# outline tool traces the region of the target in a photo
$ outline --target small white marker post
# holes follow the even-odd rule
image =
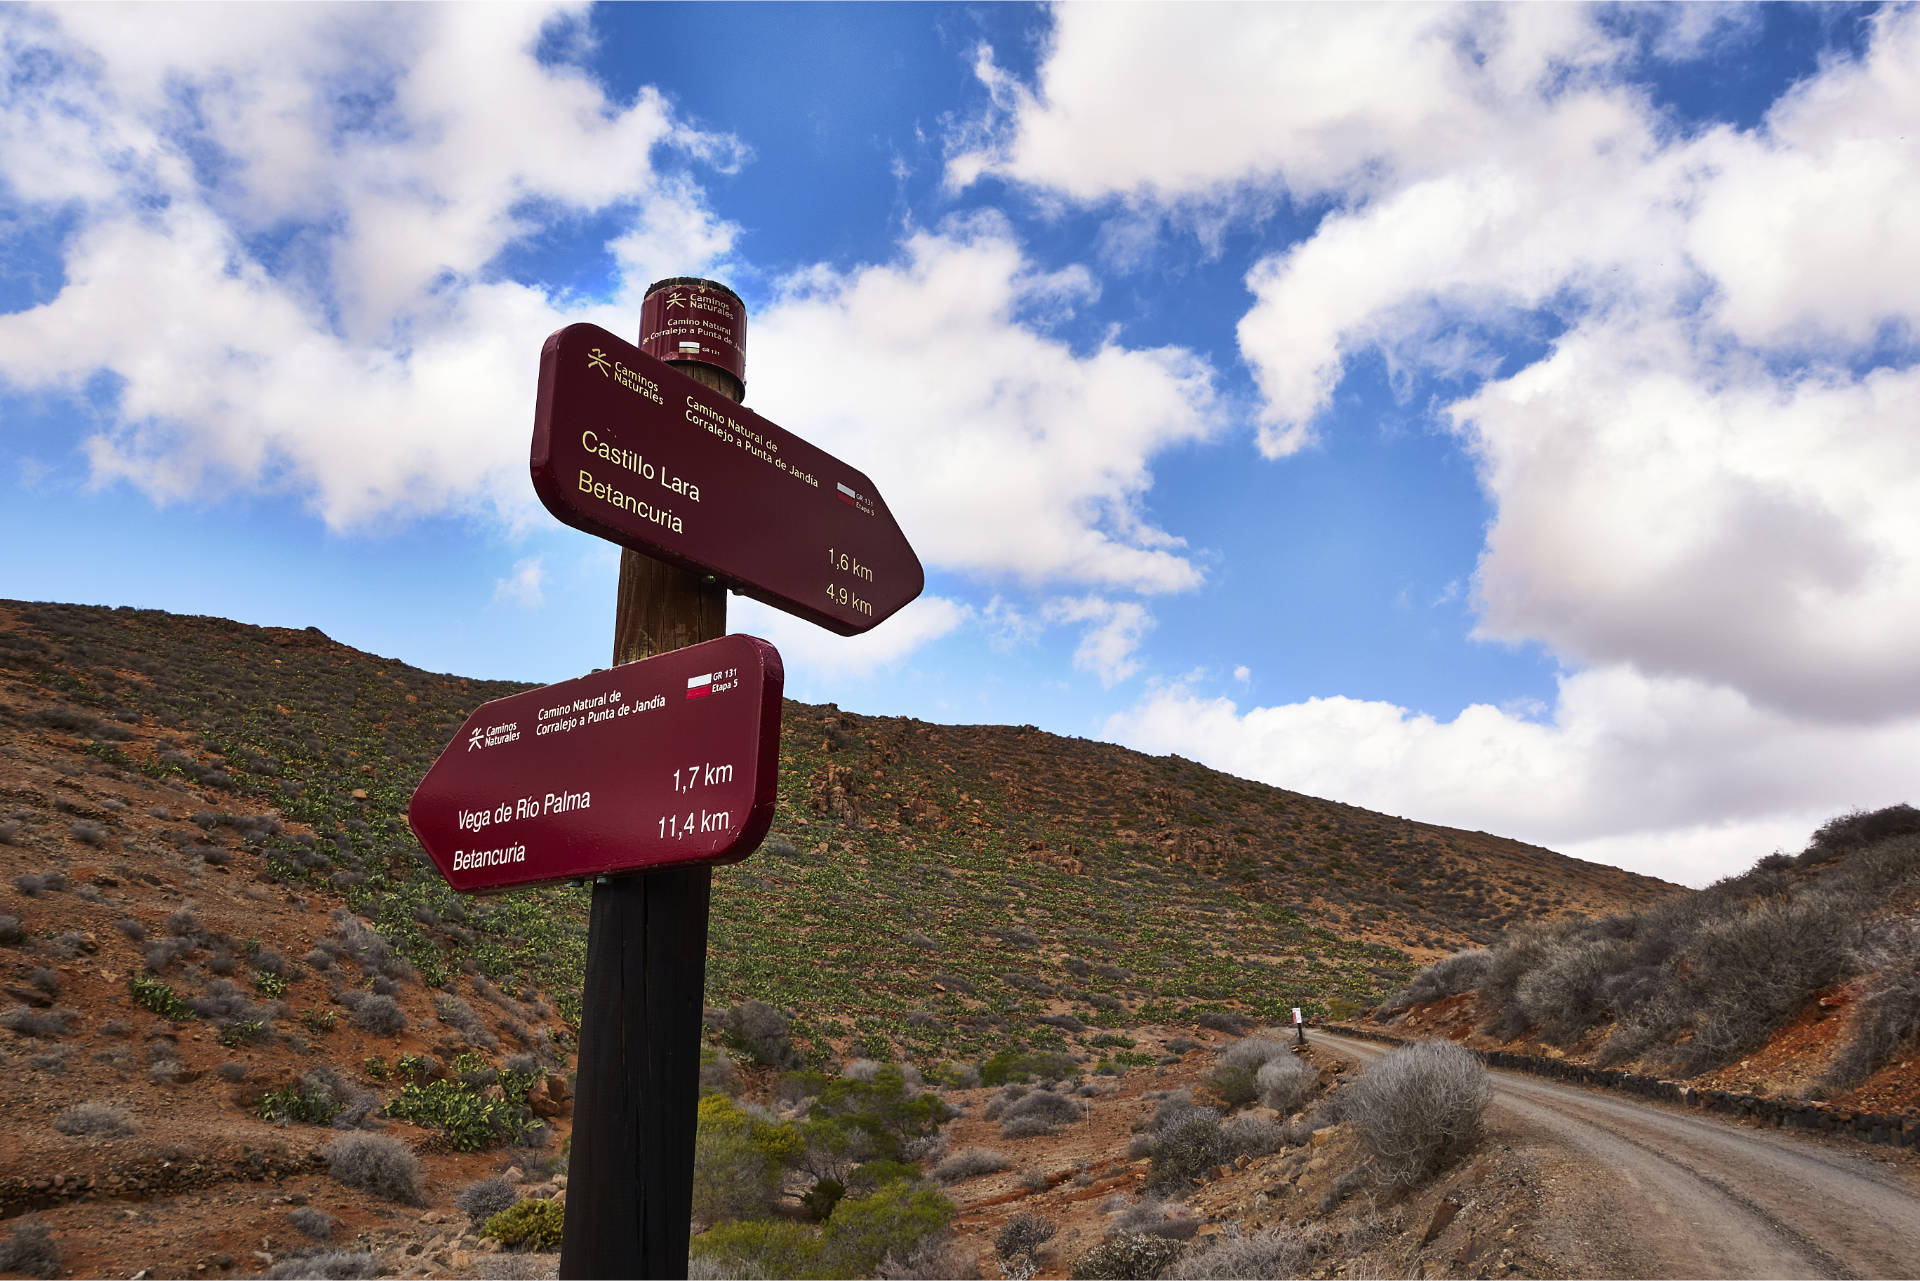
[[[1296,1045],[1305,1045],[1304,1032],[1304,1025],[1301,1007],[1292,1007],[1292,1016],[1296,1031]]]

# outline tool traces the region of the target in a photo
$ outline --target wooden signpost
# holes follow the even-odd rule
[[[562,879],[593,880],[561,1277],[686,1277],[711,866],[748,856],[768,830],[776,794],[782,667],[765,641],[723,635],[729,587],[847,636],[867,631],[911,601],[924,587],[923,568],[868,477],[738,404],[744,392],[745,305],[712,281],[676,277],[651,286],[643,302],[640,347],[590,325],[567,326],[546,340],[529,468],[537,494],[559,520],[622,545],[612,669],[489,704],[477,710],[416,791],[408,821],[455,890],[486,892]]]

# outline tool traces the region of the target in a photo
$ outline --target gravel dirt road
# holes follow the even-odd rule
[[[1920,1167],[1909,1154],[1792,1132],[1751,1128],[1728,1121],[1515,1073],[1496,1071],[1489,1137],[1528,1145],[1541,1159],[1553,1209],[1542,1243],[1579,1273],[1649,1277],[1920,1278]],[[1312,1042],[1365,1065],[1391,1047],[1317,1031]]]

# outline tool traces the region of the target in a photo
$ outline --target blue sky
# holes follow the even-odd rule
[[[928,566],[926,596],[866,637],[848,641],[741,601],[732,621],[781,645],[794,697],[947,722],[1015,722],[1192,757],[1242,775],[1395,813],[1497,832],[1695,884],[1738,869],[1842,809],[1910,800],[1920,741],[1920,413],[1920,155],[1920,10],[1866,6],[666,6],[6,8],[0,19],[0,517],[0,595],[147,606],[304,627],[435,670],[553,682],[606,662],[616,553],[541,511],[525,475],[534,376],[544,335],[577,319],[631,333],[646,283],[665,274],[711,274],[748,300],[748,403],[871,474]]]

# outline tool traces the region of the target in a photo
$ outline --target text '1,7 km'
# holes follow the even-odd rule
[[[485,704],[472,714],[413,795],[407,818],[420,842],[454,890],[478,892],[692,864],[735,862],[756,848],[771,822],[776,795],[783,670],[777,651],[756,638],[736,634]]]
[[[914,599],[925,585],[922,565],[867,476],[599,327],[578,323],[555,332],[543,349],[530,463],[534,487],[550,513],[567,524],[696,573],[713,575],[742,593],[846,636],[867,631]]]

